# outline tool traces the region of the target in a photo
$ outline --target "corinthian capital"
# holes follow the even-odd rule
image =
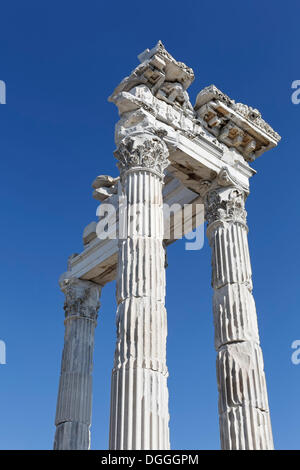
[[[206,194],[204,199],[205,203],[205,217],[209,226],[214,222],[239,222],[246,225],[246,219],[245,200],[248,194],[248,190],[240,185],[230,174],[227,168],[223,168],[215,180],[214,180]]]
[[[77,279],[78,278],[68,277],[68,273],[64,273],[59,280],[60,287],[65,295],[65,300],[64,307],[66,319],[73,317],[77,317],[88,318],[92,320],[96,320],[98,315],[97,314],[100,304],[99,300],[102,287],[90,281]]]
[[[169,164],[168,156],[169,154],[166,144],[164,142],[159,136],[145,133],[142,134],[138,134],[126,136],[121,142],[118,148],[115,152],[115,157],[119,160],[118,165],[121,175],[130,170],[139,169],[143,169],[152,171],[158,174],[162,179],[164,170]]]

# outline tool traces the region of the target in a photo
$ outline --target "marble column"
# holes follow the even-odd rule
[[[90,446],[90,433],[92,398],[92,377],[94,342],[94,333],[96,325],[101,287],[92,282],[63,276],[60,280],[60,286],[65,295],[65,332],[57,406],[55,423],[56,427],[54,450],[88,450]]]
[[[112,374],[110,432],[109,449],[169,449],[169,423],[166,354],[167,320],[165,305],[165,254],[163,244],[163,202],[162,195],[163,173],[168,164],[168,150],[163,141],[156,135],[144,133],[124,137],[115,154],[121,174],[124,201],[123,208],[123,222],[127,227],[119,239],[118,269],[117,278],[117,340]]]
[[[219,396],[219,414],[221,445],[222,449],[256,449],[273,449],[273,441],[262,352],[260,346],[255,303],[252,293],[252,277],[247,236],[246,214],[244,203],[247,191],[236,182],[227,170],[223,169],[206,195],[205,202],[208,238],[212,249],[212,286],[214,290],[213,301],[213,309],[215,332],[215,345],[217,352],[217,376]]]

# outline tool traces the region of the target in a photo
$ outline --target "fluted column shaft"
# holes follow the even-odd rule
[[[169,424],[166,353],[167,320],[165,306],[165,254],[163,244],[163,207],[162,190],[163,170],[167,165],[168,150],[162,140],[155,136],[142,134],[125,139],[120,146],[116,155],[119,160],[124,196],[123,221],[127,227],[124,237],[119,239],[118,271],[117,280],[117,339],[112,377],[111,396],[110,449],[169,449]]]
[[[214,290],[213,301],[213,308],[215,332],[215,345],[217,352],[217,375],[219,395],[219,412],[221,445],[222,449],[273,449],[273,442],[262,351],[260,347],[255,303],[252,293],[252,277],[247,235],[246,214],[244,207],[245,192],[232,181],[227,171],[223,170],[206,197],[206,217],[208,222],[207,233],[212,250],[212,285]]]
[[[90,448],[90,434],[92,399],[92,377],[94,342],[94,333],[96,325],[101,287],[91,282],[72,278],[70,279],[63,277],[60,281],[61,288],[65,294],[65,332],[57,406],[55,423],[56,429],[54,449],[59,450],[86,450]]]

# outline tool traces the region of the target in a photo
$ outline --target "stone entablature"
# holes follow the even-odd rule
[[[194,75],[193,70],[181,62],[176,61],[166,50],[160,40],[152,50],[147,49],[142,53],[138,57],[141,63],[139,66],[134,69],[130,76],[126,77],[115,90],[113,96],[123,92],[126,92],[139,85],[145,85],[151,92],[156,97],[168,103],[176,105],[193,113],[192,105],[190,104],[188,95],[185,90],[187,89],[194,79]]]
[[[252,161],[266,151],[276,146],[280,139],[279,134],[274,131],[269,124],[262,119],[261,114],[258,110],[241,103],[237,103],[226,95],[213,85],[211,85],[201,90],[197,97],[194,109],[207,130],[217,137],[218,140],[224,143],[229,147],[234,147],[242,154],[246,161]]]
[[[212,84],[199,92],[194,109],[191,104],[186,90],[193,80],[194,76],[192,69],[177,61],[166,51],[161,41],[152,50],[147,50],[138,56],[142,63],[129,75],[124,79],[111,95],[110,100],[116,104],[119,110],[121,117],[126,114],[125,120],[128,124],[127,113],[139,110],[147,111],[159,121],[168,125],[192,139],[203,136],[215,143],[220,143],[223,150],[227,147],[236,149],[246,161],[252,161],[266,151],[276,146],[281,137],[262,118],[261,114],[258,110],[241,103],[237,103]],[[131,122],[140,123],[143,119],[143,113],[141,112],[130,116]],[[116,129],[116,141],[121,135],[122,119]]]

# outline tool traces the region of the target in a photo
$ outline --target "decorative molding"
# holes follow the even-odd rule
[[[220,191],[214,190],[209,192],[205,200],[205,217],[209,225],[214,222],[218,221],[223,222],[239,222],[246,225],[246,212],[244,208],[244,193],[239,190],[233,187],[232,189],[224,191]]]
[[[150,170],[158,174],[162,178],[164,175],[164,171],[169,164],[168,156],[169,154],[167,146],[159,136],[145,133],[144,134],[128,135],[123,139],[114,154],[118,161],[118,167],[121,173],[121,176],[129,170],[139,169]]]
[[[212,183],[206,182],[206,193],[204,198],[205,210],[205,217],[209,227],[214,222],[239,222],[246,225],[246,218],[247,214],[245,208],[245,200],[248,194],[248,189],[242,186],[231,174],[228,169],[224,167],[220,172]]]
[[[62,275],[59,280],[60,287],[65,296],[64,311],[65,309],[65,318],[74,317],[88,318],[89,319],[96,320],[98,315],[97,313],[100,306],[99,300],[101,292],[101,286],[98,285],[90,281],[83,280],[69,276],[68,272]]]
[[[274,138],[278,142],[281,138],[279,134],[273,130],[273,129],[267,122],[263,120],[262,116],[259,110],[245,104],[241,103],[237,103],[227,95],[220,90],[214,85],[209,85],[200,91],[197,97],[196,101],[195,110],[198,111],[204,105],[214,100],[218,100],[222,102],[227,106],[236,112]]]
[[[219,186],[223,187],[234,186],[245,192],[247,195],[249,192],[249,188],[243,185],[235,178],[227,167],[223,167],[217,176],[214,184],[216,184]]]
[[[160,40],[152,50],[147,49],[139,55],[140,65],[134,69],[132,73],[121,82],[109,99],[111,101],[115,101],[115,97],[120,93],[129,91],[138,85],[146,85],[157,98],[175,106],[189,110],[193,115],[193,108],[190,102],[187,92],[185,91],[194,79],[194,75],[193,70],[181,62],[176,61],[166,50]]]
[[[267,150],[277,145],[281,138],[279,134],[273,130],[271,126],[263,119],[260,112],[256,109],[241,103],[237,103],[220,90],[215,85],[210,85],[199,92],[197,96],[196,103],[194,108],[198,117],[201,121],[206,129],[210,131],[220,141],[229,147],[234,147],[241,153],[246,161],[252,161]]]

